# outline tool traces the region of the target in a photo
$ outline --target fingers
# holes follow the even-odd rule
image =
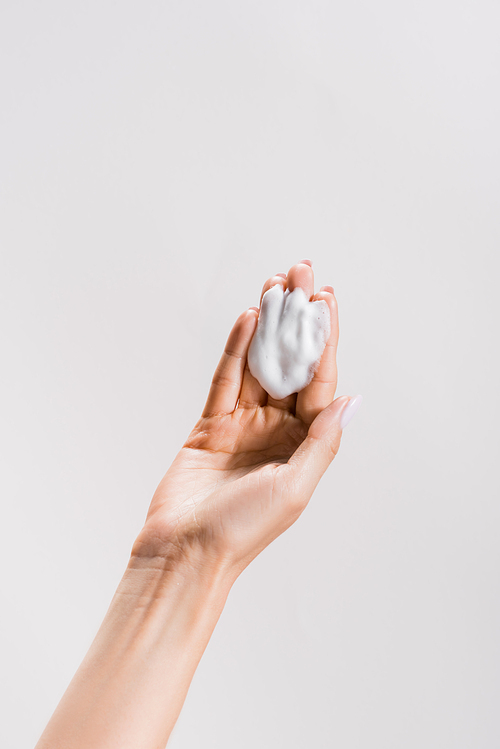
[[[352,418],[361,403],[361,397],[351,398],[347,396],[340,396],[318,415],[310,426],[307,437],[300,445],[283,468],[293,503],[305,506],[309,500],[320,479],[336,455],[339,449],[343,428],[349,419],[344,416]]]
[[[314,273],[310,264],[311,261],[303,261],[295,265],[290,268],[287,279],[287,285],[291,293],[296,287],[300,286],[304,291],[308,300],[310,300],[314,292]]]
[[[273,399],[260,385],[250,372],[247,364],[244,373],[240,397],[238,405],[244,408],[250,408],[258,406],[268,405],[295,413],[298,395],[293,394],[282,400]],[[305,259],[291,267],[287,275],[283,273],[278,273],[268,279],[263,286],[260,299],[260,308],[262,314],[262,301],[265,293],[276,284],[280,284],[283,289],[289,288],[292,292],[298,285],[303,289],[308,299],[312,297],[314,290],[314,276],[311,260]],[[324,406],[316,410],[315,415]]]
[[[283,273],[279,273],[267,280],[264,285],[261,293],[260,306],[262,306],[262,299],[265,293],[277,283],[280,283],[284,289],[289,288],[291,292],[298,286],[302,287],[308,299],[310,299],[314,291],[314,274],[312,268],[312,261],[305,259],[291,267],[287,275]]]
[[[246,361],[248,348],[257,324],[257,314],[254,307],[242,313],[236,321],[228,337],[224,352],[214,374],[211,386],[202,416],[206,417],[219,414],[227,414],[233,412],[236,407],[242,384]]]
[[[310,384],[298,393],[296,407],[296,416],[306,424],[311,424],[319,413],[331,403],[335,394],[337,383],[337,371],[336,358],[339,334],[338,313],[337,303],[331,286],[324,286],[321,291],[314,295],[312,301],[325,300],[330,310],[330,334],[318,368]]]
[[[244,370],[243,381],[238,406],[242,408],[254,408],[258,406],[265,406],[267,403],[268,397],[267,393],[253,376],[250,371],[247,362]]]
[[[280,284],[285,290],[286,286],[286,275],[280,273],[270,278],[264,283],[261,294],[260,301],[260,307],[262,307],[262,300],[265,293],[271,288],[277,284]]]
[[[238,406],[244,408],[254,408],[258,406],[265,406],[268,402],[268,394],[253,376],[250,371],[247,363],[244,370],[243,381]],[[262,308],[262,300],[265,293],[276,284],[280,284],[284,288],[286,288],[286,274],[282,273],[278,273],[266,281],[263,286],[260,298],[260,305]]]

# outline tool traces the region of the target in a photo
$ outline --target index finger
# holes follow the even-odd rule
[[[214,374],[209,393],[202,416],[225,415],[231,413],[235,410],[240,392],[247,356],[249,345],[256,327],[258,314],[255,308],[250,308],[239,315],[228,337],[224,351]]]

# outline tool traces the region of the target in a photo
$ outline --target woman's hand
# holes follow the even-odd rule
[[[314,380],[299,393],[274,402],[251,375],[246,362],[248,348],[256,326],[258,309],[252,307],[237,319],[213,379],[204,412],[157,489],[145,525],[134,546],[132,556],[102,624],[84,660],[67,689],[37,745],[37,749],[67,748],[128,749],[164,747],[176,722],[195,671],[219,617],[232,584],[245,565],[300,516],[320,478],[338,450],[342,428],[359,406],[359,399],[340,398],[332,403],[336,387],[337,310],[332,288],[325,287],[313,297],[313,272],[307,260],[291,268],[288,277],[276,276],[265,283],[262,294],[276,282],[293,289],[300,284],[309,298],[327,300],[331,315],[331,334]]]
[[[314,295],[314,277],[310,261],[304,261],[291,268],[287,276],[281,274],[267,280],[260,296],[277,283],[292,290],[300,285],[310,300],[326,300],[331,316],[331,332],[318,369],[311,383],[300,392],[278,401],[270,397],[248,370],[247,353],[258,320],[258,308],[251,308],[239,316],[228,338],[225,350],[215,373],[203,413],[157,489],[151,504],[145,526],[134,547],[133,557],[177,555],[194,544],[215,560],[228,565],[236,577],[253,558],[297,519],[305,508],[319,480],[337,452],[340,444],[342,412],[354,412],[360,403],[344,396],[333,402],[337,381],[336,353],[339,333],[337,306],[332,287],[325,287]]]

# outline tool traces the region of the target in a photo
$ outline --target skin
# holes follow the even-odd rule
[[[36,749],[78,749],[91,746],[95,749],[157,749],[165,746],[182,707],[194,673],[220,615],[232,585],[248,564],[270,543],[294,522],[306,507],[317,484],[339,449],[341,435],[340,418],[349,401],[348,395],[334,400],[337,382],[336,354],[339,334],[337,305],[332,287],[324,287],[314,295],[314,277],[310,261],[306,260],[267,280],[260,296],[277,283],[291,290],[301,285],[310,300],[325,299],[331,311],[331,334],[314,378],[304,390],[278,402],[269,396],[250,373],[247,362],[248,348],[257,324],[258,307],[243,312],[235,322],[214,375],[203,413],[157,488],[144,525],[132,549],[131,559],[95,640],[38,743]]]

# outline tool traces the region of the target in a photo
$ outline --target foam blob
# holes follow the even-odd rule
[[[257,326],[248,351],[248,364],[251,373],[265,390],[275,399],[282,399],[293,393],[298,392],[310,383],[319,365],[325,346],[330,334],[330,313],[328,305],[324,300],[310,302],[302,288],[298,287],[291,292],[278,284],[264,293]]]

